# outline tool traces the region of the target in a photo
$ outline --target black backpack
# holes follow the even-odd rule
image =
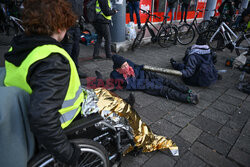
[[[210,85],[216,81],[218,77],[218,75],[217,70],[216,70],[212,61],[211,55],[209,55],[207,60],[206,60],[201,56],[199,56],[199,58],[201,62],[201,63],[197,72],[198,72],[198,84],[201,86],[205,86],[205,87]]]
[[[93,23],[96,19],[97,14],[96,11],[96,1],[98,0],[85,0],[84,3],[83,15],[86,22],[91,23]]]

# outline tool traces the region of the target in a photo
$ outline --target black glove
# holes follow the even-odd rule
[[[73,146],[74,151],[71,157],[67,163],[67,165],[76,166],[78,165],[79,157],[80,159],[81,152],[80,148],[74,143],[72,143],[72,148]]]
[[[177,62],[172,58],[171,57],[170,62],[172,65]]]

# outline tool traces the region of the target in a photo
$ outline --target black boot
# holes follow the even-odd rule
[[[199,103],[199,96],[196,94],[191,94],[193,93],[189,94],[189,96],[187,98],[188,103],[193,104],[195,105]]]
[[[135,98],[133,94],[134,93],[130,93],[128,98],[124,99],[125,102],[129,104],[133,107],[133,106],[135,102]]]

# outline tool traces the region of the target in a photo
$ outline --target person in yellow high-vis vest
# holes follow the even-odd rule
[[[97,16],[95,21],[94,24],[93,24],[97,34],[98,35],[96,44],[95,45],[94,49],[93,58],[96,59],[103,58],[99,56],[99,51],[101,46],[102,40],[103,37],[105,40],[105,48],[106,58],[111,58],[112,54],[111,53],[111,37],[110,28],[109,26],[111,22],[111,16],[117,13],[117,10],[113,9],[111,9],[111,4],[110,0],[97,0],[96,3],[96,10]]]
[[[14,86],[22,89],[30,94],[30,104],[28,113],[31,129],[35,136],[39,144],[43,145],[56,159],[68,165],[73,166],[77,164],[81,153],[80,149],[76,144],[70,143],[63,131],[63,129],[70,125],[75,118],[88,113],[99,112],[103,117],[110,116],[107,111],[120,117],[124,117],[133,130],[134,140],[137,147],[142,148],[144,152],[148,152],[156,150],[169,148],[175,152],[179,148],[170,140],[168,140],[164,137],[153,134],[149,127],[144,123],[134,109],[122,99],[105,89],[99,88],[92,90],[82,89],[80,81],[75,64],[67,52],[62,47],[60,42],[64,37],[67,29],[73,25],[76,18],[72,12],[68,3],[64,0],[24,0],[23,22],[25,29],[25,33],[14,38],[10,50],[5,55],[5,61],[6,75],[4,81],[5,86]],[[126,151],[130,151],[134,148],[130,148]],[[88,106],[89,102],[94,104]]]

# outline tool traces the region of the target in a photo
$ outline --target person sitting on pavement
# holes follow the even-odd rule
[[[199,100],[198,95],[192,93],[191,89],[190,89],[186,86],[168,79],[157,74],[153,72],[146,71],[143,69],[143,65],[138,65],[134,63],[128,59],[126,59],[121,56],[117,55],[113,55],[112,59],[114,64],[113,66],[113,70],[110,74],[111,79],[120,80],[122,88],[128,90],[141,90],[146,93],[152,95],[165,97],[165,98],[182,102],[194,104],[197,104]]]
[[[143,152],[149,152],[154,150],[171,148],[174,144],[171,140],[167,140],[165,137],[155,135],[146,124],[141,121],[140,117],[133,108],[122,99],[105,89],[86,89],[82,88],[76,66],[69,54],[63,49],[60,43],[66,33],[67,29],[73,25],[76,17],[72,12],[69,3],[64,0],[24,0],[23,24],[25,28],[25,33],[19,36],[14,37],[10,50],[5,55],[5,63],[6,75],[4,79],[4,86],[16,86],[30,94],[30,104],[28,114],[31,129],[39,144],[43,145],[49,153],[50,153],[58,160],[65,164],[73,166],[77,164],[81,154],[81,150],[77,145],[70,142],[64,132],[63,129],[69,126],[76,117],[80,117],[80,113],[83,114],[97,112],[106,118],[105,113],[115,114],[125,118],[133,130],[134,140],[137,147],[143,149]]]
[[[178,63],[172,58],[171,57],[170,62],[172,66],[175,70],[179,70],[182,74],[182,78],[185,84],[193,86],[203,86],[205,87],[215,83],[218,78],[218,74],[217,71],[214,66],[215,60],[215,53],[210,50],[208,45],[206,45],[206,42],[205,37],[204,39],[202,35],[198,37],[196,44],[195,44],[190,48],[192,49],[187,49],[185,56],[183,59],[184,63]]]

